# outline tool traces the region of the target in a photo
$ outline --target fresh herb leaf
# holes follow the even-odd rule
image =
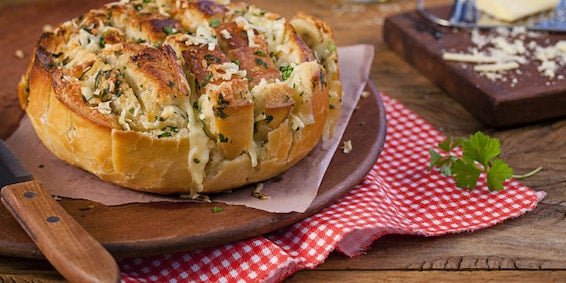
[[[498,139],[492,138],[480,132],[477,132],[469,138],[469,141],[464,141],[462,144],[463,154],[463,158],[467,160],[474,160],[479,162],[487,170],[490,166],[490,162],[501,153],[500,148],[500,143]]]
[[[213,213],[219,213],[223,211],[224,209],[222,207],[216,206],[211,209]]]
[[[471,190],[475,188],[479,177],[482,171],[472,162],[468,162],[463,159],[459,159],[452,165],[451,171],[454,175],[454,178],[459,188],[463,188]]]
[[[487,177],[487,185],[490,191],[498,191],[504,189],[503,184],[508,178],[517,178],[526,176],[530,176],[541,170],[540,167],[529,173],[522,176],[513,175],[513,171],[507,163],[503,160],[497,157],[501,154],[501,145],[499,140],[488,136],[480,132],[476,132],[467,139],[449,137],[438,145],[438,149],[444,153],[438,152],[432,148],[429,150],[430,156],[429,171],[436,167],[444,176],[453,176],[456,184],[459,188],[474,189],[477,185],[478,180],[481,174],[485,173]],[[453,155],[452,152],[460,146],[462,150],[462,158]]]
[[[513,171],[502,159],[497,159],[492,162],[490,170],[487,173],[487,177],[488,187],[494,190],[499,191],[503,189],[502,183],[507,179],[511,178],[513,175]]]

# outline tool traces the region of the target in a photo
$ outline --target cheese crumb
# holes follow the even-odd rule
[[[25,57],[25,53],[20,49],[19,49],[15,51],[14,56],[19,59],[23,59]]]
[[[257,183],[255,187],[252,191],[252,193],[251,195],[256,198],[262,200],[270,199],[271,197],[261,192],[262,189],[263,191],[264,185],[263,183]]]
[[[45,32],[53,32],[54,30],[53,26],[49,24],[45,24],[44,26],[43,24],[42,31]]]
[[[473,66],[473,70],[491,80],[496,81],[510,82],[511,86],[516,86],[520,80],[515,77],[524,74],[521,69],[523,65],[534,64],[540,75],[550,80],[563,79],[564,75],[559,73],[563,71],[560,67],[566,65],[566,41],[563,40],[553,43],[546,41],[534,41],[538,38],[543,38],[544,33],[528,31],[525,27],[516,27],[511,29],[507,28],[498,28],[493,31],[495,32],[481,33],[477,28],[471,32],[471,39],[473,46],[468,47],[467,51],[457,50],[459,51],[448,50],[442,51],[443,60],[461,62],[463,70],[470,68],[466,63],[477,64]],[[515,72],[508,72],[515,69]]]
[[[351,140],[348,140],[344,142],[342,148],[343,152],[347,154],[351,152],[352,150],[353,149]]]

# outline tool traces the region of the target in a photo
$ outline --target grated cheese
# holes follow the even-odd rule
[[[475,66],[474,69],[475,71],[484,72],[493,72],[510,70],[519,68],[519,64],[516,62],[507,62],[505,63],[484,64]]]
[[[351,152],[352,150],[353,149],[351,140],[346,140],[348,141],[344,141],[343,144],[342,148],[343,152],[347,154]]]
[[[472,69],[491,80],[509,81],[513,87],[521,80],[508,76],[523,75],[522,66],[530,64],[536,64],[536,69],[540,75],[550,80],[560,80],[564,79],[564,75],[558,73],[562,66],[566,65],[566,41],[563,40],[553,44],[547,41],[540,43],[534,40],[543,37],[544,33],[528,31],[525,27],[516,27],[511,29],[507,28],[498,28],[493,32],[483,34],[478,29],[471,31],[471,40],[474,45],[469,47],[466,51],[458,50],[460,51],[445,50],[442,55],[444,60],[476,64]],[[463,64],[462,68],[467,69],[468,65]],[[515,69],[515,74],[508,72]]]

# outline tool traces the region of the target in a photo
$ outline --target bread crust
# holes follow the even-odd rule
[[[332,134],[341,93],[337,56],[330,28],[319,19],[303,15],[289,22],[280,16],[243,3],[221,4],[209,1],[158,1],[139,1],[111,3],[63,24],[53,32],[42,35],[29,66],[19,85],[20,102],[40,139],[54,155],[71,165],[79,167],[107,181],[135,190],[163,194],[179,193],[192,195],[224,191],[271,178],[287,170],[306,156],[322,137],[328,138]]]

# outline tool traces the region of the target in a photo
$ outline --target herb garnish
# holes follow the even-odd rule
[[[164,28],[163,26],[163,31],[169,35],[172,35],[177,33],[178,32],[176,28],[169,26],[165,26]]]
[[[336,50],[336,47],[334,43],[335,42],[329,41],[328,45],[328,49],[331,53],[332,52]]]
[[[212,28],[216,28],[220,25],[220,21],[218,19],[214,18],[210,20],[209,23]]]
[[[202,84],[203,87],[207,85],[209,82],[209,80],[214,76],[212,75],[214,74],[211,73],[207,74],[207,75],[203,81]]]
[[[266,53],[264,51],[260,50],[256,50],[254,53],[254,55],[257,55],[262,57],[266,57]]]
[[[291,75],[294,69],[294,67],[292,66],[283,66],[279,67],[279,71],[280,70],[282,74],[282,78],[283,80],[287,80]]]
[[[438,144],[438,148],[445,153],[441,154],[431,148],[429,169],[436,168],[440,169],[441,174],[454,177],[457,187],[470,190],[474,189],[477,185],[478,180],[481,173],[486,173],[487,177],[487,184],[490,191],[498,191],[503,190],[503,182],[510,178],[523,178],[531,176],[542,169],[539,167],[530,173],[520,176],[514,175],[513,171],[503,159],[497,158],[501,152],[499,140],[488,136],[480,132],[475,132],[469,139],[448,137],[446,140]],[[458,147],[462,147],[462,159],[450,153]]]
[[[221,133],[219,133],[218,135],[219,141],[222,143],[224,143],[228,142],[228,138],[226,137]]]
[[[257,64],[263,66],[265,68],[269,68],[268,64],[259,58],[255,58],[256,65]]]
[[[217,64],[221,62],[221,59],[211,54],[206,54],[205,53],[204,58],[207,62],[209,64],[213,63],[217,63]]]

